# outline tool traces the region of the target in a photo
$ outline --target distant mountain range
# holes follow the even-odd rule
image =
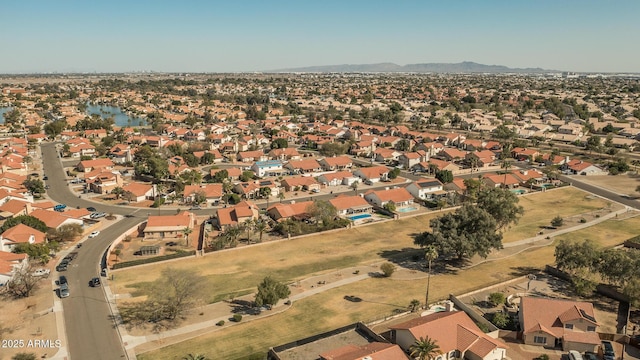
[[[557,72],[557,70],[547,70],[540,68],[511,68],[501,65],[486,65],[467,61],[457,63],[430,63],[399,65],[392,63],[362,64],[348,64],[338,65],[316,66],[283,69],[268,71],[271,72],[294,72],[343,73],[364,73],[368,72],[391,73],[405,72],[420,73],[536,73]]]

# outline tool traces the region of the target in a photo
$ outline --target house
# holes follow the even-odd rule
[[[498,187],[517,188],[520,184],[520,180],[510,173],[505,174],[488,174],[483,177],[483,181],[490,187],[494,188]]]
[[[401,165],[403,169],[410,169],[421,162],[425,162],[429,160],[429,155],[424,151],[417,151],[415,152],[408,152],[400,155],[398,159],[399,165]]]
[[[377,191],[371,190],[364,195],[364,198],[371,204],[375,206],[380,208],[384,207],[387,203],[391,203],[397,208],[408,206],[413,204],[414,200],[413,196],[408,192],[406,188],[394,188],[392,189],[379,190]]]
[[[13,217],[21,215],[28,215],[32,211],[32,207],[31,203],[21,200],[9,199],[4,201],[0,207],[0,219],[4,219]]]
[[[183,212],[175,215],[169,215],[149,216],[143,230],[144,240],[155,239],[166,239],[170,238],[175,239],[184,237],[184,230],[188,228],[193,229],[196,224],[194,214],[190,212],[184,211]]]
[[[450,183],[444,185],[443,188],[444,189],[448,191],[453,191],[459,194],[465,194],[466,190],[466,186],[463,178],[455,177],[454,177],[453,181]]]
[[[253,202],[247,201],[243,201],[231,207],[217,209],[215,215],[214,214],[215,223],[219,230],[224,231],[229,227],[244,223],[247,221],[259,219],[259,209]]]
[[[251,166],[251,170],[259,177],[271,176],[275,176],[280,175],[283,171],[283,165],[282,161],[278,160],[269,160],[265,161],[257,161]]]
[[[486,168],[494,164],[496,159],[495,153],[489,150],[482,150],[480,151],[476,151],[468,153],[465,158],[466,162],[471,165],[473,169],[482,168]]]
[[[285,178],[280,182],[285,191],[297,191],[302,190],[309,191],[320,190],[320,185],[315,178],[308,176],[302,176],[298,177]]]
[[[238,153],[237,156],[237,160],[244,163],[252,163],[258,161],[264,161],[268,160],[268,157],[263,151],[260,150],[256,151],[243,151]]]
[[[521,297],[519,313],[519,320],[521,325],[523,342],[528,345],[535,345],[547,347],[555,347],[562,346],[563,351],[575,350],[580,352],[589,351],[596,351],[600,343],[600,338],[597,332],[598,324],[595,317],[594,308],[591,303],[529,296]]]
[[[329,203],[336,208],[337,214],[341,216],[357,214],[366,213],[372,213],[373,208],[364,198],[358,195],[343,195],[329,200]]]
[[[358,176],[361,179],[367,184],[371,185],[372,184],[380,181],[384,181],[388,180],[389,169],[385,166],[379,165],[381,166],[366,167],[360,168],[354,171],[354,175]]]
[[[413,182],[406,187],[407,191],[416,198],[424,200],[429,200],[443,196],[444,196],[448,193],[443,190],[443,184],[439,180],[435,179],[424,179],[422,180],[418,180]]]
[[[239,179],[242,174],[242,170],[240,168],[232,167],[228,167],[230,168],[218,169],[213,169],[215,168],[210,169],[210,174],[208,175],[212,178],[219,172],[224,170],[227,171],[227,179],[231,181],[232,180],[239,180]],[[253,170],[256,175],[260,177],[262,177],[260,174],[259,176],[256,168],[255,170],[253,166],[252,166],[251,170]]]
[[[392,149],[383,148],[381,147],[382,148],[377,148],[374,152],[374,158],[376,162],[385,163],[390,163],[394,161],[397,161],[399,158],[403,153],[399,151]]]
[[[90,172],[96,169],[113,170],[114,164],[111,159],[100,158],[102,159],[97,159],[80,161],[76,166],[78,171],[86,173]]]
[[[439,157],[444,160],[452,162],[457,162],[462,160],[466,158],[466,156],[467,152],[454,148],[445,148],[445,149],[438,153],[438,158]]]
[[[360,178],[356,176],[350,171],[336,171],[338,172],[326,173],[318,176],[317,180],[321,184],[328,186],[333,186],[344,185],[351,186],[355,182],[360,182]]]
[[[410,351],[411,347],[417,340],[428,337],[436,343],[442,353],[436,356],[434,360],[472,359],[485,360],[501,360],[506,358],[507,344],[484,333],[464,311],[443,311],[410,320],[406,322],[391,326],[391,339],[406,352]]]
[[[528,160],[533,161],[540,155],[539,151],[532,149],[523,148],[515,147],[511,152],[511,156],[516,159],[520,161],[524,161]]]
[[[140,202],[146,200],[154,200],[157,194],[157,189],[155,184],[146,184],[134,182],[126,185],[122,187],[123,190],[133,195],[129,200],[133,202]]]
[[[46,242],[46,234],[38,230],[23,224],[19,224],[8,229],[1,234],[0,235],[0,251],[12,252],[16,245],[23,243],[34,244],[41,244]]]
[[[312,201],[302,201],[304,202],[299,202],[288,204],[277,203],[267,209],[267,214],[274,220],[280,222],[286,220],[290,218],[295,219],[303,219],[309,217],[307,212],[309,207],[315,203]]]
[[[353,161],[347,156],[336,156],[338,157],[333,157],[321,159],[319,162],[323,169],[326,171],[345,170],[353,167]]]
[[[301,174],[306,173],[311,173],[318,172],[322,171],[322,167],[317,160],[313,159],[306,159],[300,160],[291,161],[285,165],[285,167],[295,173]]]
[[[277,149],[272,149],[269,153],[269,157],[273,160],[279,160],[283,161],[298,160],[302,159],[302,155],[298,152],[297,148],[281,148]]]
[[[212,184],[194,185],[186,185],[184,189],[183,196],[183,201],[186,203],[193,203],[197,194],[203,195],[206,200],[206,205],[210,206],[214,206],[218,204],[222,199],[224,193],[222,184],[218,183],[210,183]]]
[[[421,162],[413,167],[413,170],[420,172],[431,173],[437,171],[442,171],[447,170],[452,172],[456,172],[460,170],[460,166],[450,162],[433,158],[426,162]]]
[[[562,167],[563,170],[577,175],[602,175],[607,173],[598,167],[588,162],[579,160],[580,159],[574,159],[564,164]]]
[[[0,287],[6,285],[13,277],[16,271],[17,270],[25,268],[28,264],[28,255],[23,253],[24,254],[17,254],[10,252],[0,251]]]
[[[122,187],[123,183],[121,175],[118,171],[100,171],[99,173],[89,179],[86,179],[86,183],[90,190],[95,193],[102,194],[108,193],[117,187]]]
[[[36,209],[29,214],[38,219],[46,224],[48,228],[57,229],[64,225],[70,224],[74,224],[83,225],[83,220],[81,219],[65,215],[64,212],[53,211],[41,209]]]

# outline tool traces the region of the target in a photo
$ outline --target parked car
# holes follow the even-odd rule
[[[59,294],[61,298],[65,298],[70,296],[70,293],[69,288],[67,283],[63,284],[61,284],[59,290]]]
[[[60,276],[58,283],[60,285],[68,284],[68,281],[66,277],[64,276]]]
[[[598,360],[597,354],[593,352],[589,351],[588,351],[584,353],[583,358],[585,360]]]
[[[107,275],[107,268],[102,268],[101,272],[101,276],[104,277],[108,276]]]
[[[42,268],[43,269],[37,269],[33,272],[33,276],[38,276],[36,277],[42,276],[46,276],[50,274],[50,271],[51,270]]]
[[[94,212],[96,213],[92,213],[90,216],[91,219],[96,219],[101,218],[106,216],[106,213],[102,212]]]
[[[578,351],[572,350],[570,351],[569,352],[569,360],[583,360],[583,358],[581,354]]]
[[[59,204],[54,206],[54,210],[57,211],[61,212],[64,211],[64,210],[67,206],[64,204]]]
[[[46,175],[44,175],[42,179],[44,180],[48,180],[48,176]]]
[[[93,287],[99,287],[101,284],[100,279],[99,277],[95,277],[91,279],[90,284]]]
[[[86,209],[91,212],[95,212],[98,210],[94,207],[87,207]]]
[[[62,271],[66,271],[69,263],[69,260],[65,258],[56,266],[56,271],[60,272]]]
[[[100,233],[100,231],[92,231],[94,232],[90,233],[88,237],[91,238],[93,238],[99,235]]]
[[[201,210],[201,207],[197,205],[193,206],[192,206],[188,209],[191,210]]]
[[[602,341],[601,344],[602,344],[602,348],[603,356],[604,360],[615,360],[616,358],[614,349],[612,343],[609,341]]]

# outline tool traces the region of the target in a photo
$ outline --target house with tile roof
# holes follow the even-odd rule
[[[316,159],[310,158],[300,160],[294,160],[287,163],[284,167],[290,170],[295,173],[299,174],[319,172],[322,171],[322,167]]]
[[[123,181],[121,175],[118,171],[101,171],[96,175],[89,179],[86,179],[86,183],[91,191],[95,193],[101,194],[110,193],[114,188],[123,186]]]
[[[287,161],[294,160],[298,160],[302,159],[302,155],[298,152],[297,148],[281,148],[277,149],[272,149],[268,154],[271,160],[276,160]]]
[[[14,250],[15,246],[22,243],[35,244],[41,244],[46,242],[46,234],[38,230],[23,224],[19,224],[8,229],[1,234],[0,235],[0,251],[10,252]]]
[[[274,221],[280,222],[290,218],[297,219],[302,219],[308,217],[307,209],[315,202],[311,201],[304,201],[302,202],[297,202],[289,204],[277,203],[267,209],[267,213]]]
[[[245,163],[251,163],[261,161],[265,161],[269,160],[269,158],[267,154],[260,150],[256,150],[258,151],[244,151],[238,152],[237,157],[236,157],[238,161]]]
[[[577,159],[573,159],[563,165],[562,169],[576,175],[603,175],[607,173],[607,172],[603,170],[589,162],[584,161]]]
[[[183,196],[183,201],[186,203],[191,203],[194,201],[196,194],[200,193],[205,196],[206,201],[206,205],[213,206],[217,205],[222,199],[224,193],[222,184],[218,183],[209,183],[211,184],[191,185],[186,185],[184,189]]]
[[[342,216],[358,214],[365,213],[371,213],[373,209],[373,206],[367,202],[364,198],[358,195],[342,195],[335,198],[329,200],[329,203],[336,208],[338,215]]]
[[[184,211],[175,215],[167,215],[149,216],[143,230],[144,238],[145,240],[152,239],[176,239],[183,238],[185,228],[189,228],[193,229],[196,224],[195,215],[190,212]]]
[[[216,173],[217,173],[223,170],[226,170],[228,175],[227,179],[231,181],[232,180],[238,180],[242,174],[242,169],[235,167],[229,167],[227,168],[221,169],[223,168],[213,169],[215,168],[210,169],[209,177],[214,177]],[[260,176],[253,168],[252,169],[257,176]]]
[[[464,311],[444,311],[413,319],[406,322],[391,326],[391,336],[392,342],[398,344],[405,352],[409,352],[412,345],[419,339],[428,337],[436,343],[442,353],[434,358],[437,360],[462,359],[501,360],[506,358],[507,346],[503,341],[492,337],[482,331]]]
[[[289,177],[284,179],[280,182],[285,191],[300,191],[298,190],[309,191],[320,190],[321,186],[316,179],[310,176],[300,176],[296,177]]]
[[[214,223],[219,230],[224,231],[229,227],[244,223],[247,221],[259,219],[259,209],[252,201],[243,201],[231,207],[217,209],[214,218]]]
[[[501,187],[514,188],[519,187],[520,183],[519,179],[510,173],[506,174],[485,174],[482,179],[489,187]]]
[[[393,203],[397,209],[398,208],[409,206],[414,203],[414,198],[409,192],[406,188],[392,188],[394,189],[376,190],[372,190],[368,192],[364,195],[365,200],[374,206],[381,208],[385,206],[388,203]]]
[[[362,180],[356,176],[350,171],[338,171],[336,172],[326,173],[319,175],[317,179],[319,183],[325,186],[333,186],[344,185],[351,186],[355,182],[359,182]]]
[[[323,169],[323,170],[327,171],[344,170],[349,169],[353,167],[353,161],[347,156],[338,156],[334,157],[330,157],[322,159],[319,162]]]
[[[83,220],[81,219],[66,215],[62,212],[41,209],[37,209],[28,214],[40,220],[46,224],[48,228],[57,229],[61,227],[62,225],[73,224],[83,225]]]
[[[388,180],[389,169],[385,166],[379,165],[381,166],[365,167],[356,169],[353,173],[365,182],[371,184],[379,182]]]
[[[434,178],[432,179],[425,178],[423,179],[417,180],[408,185],[406,189],[411,195],[418,199],[425,200],[430,200],[442,197],[447,195],[447,192],[443,190],[443,184],[438,180]]]
[[[0,205],[0,219],[5,219],[21,215],[28,215],[32,211],[32,207],[31,203],[23,200],[9,199]]]
[[[554,299],[529,296],[521,297],[519,313],[519,320],[521,325],[523,342],[528,345],[534,345],[548,347],[562,347],[563,351],[575,350],[580,352],[591,351],[596,351],[600,343],[600,338],[597,332],[599,325],[595,317],[594,307],[591,303],[561,299]]]
[[[128,201],[135,202],[140,202],[146,200],[154,200],[157,194],[157,188],[155,184],[147,183],[132,182],[122,187],[123,190],[132,194],[133,196]]]
[[[104,158],[89,160],[80,161],[76,166],[78,171],[86,173],[90,172],[96,169],[113,170],[114,164],[112,160]]]
[[[407,152],[402,154],[398,157],[398,161],[400,165],[401,165],[403,169],[410,169],[421,162],[429,161],[430,156],[425,150],[419,150],[414,152]]]

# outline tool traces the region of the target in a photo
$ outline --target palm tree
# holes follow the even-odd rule
[[[189,244],[189,236],[193,231],[193,229],[189,227],[185,227],[182,231],[185,236],[186,241],[186,245],[188,248]]]
[[[504,174],[503,187],[506,188],[507,186],[506,181],[507,175],[509,171],[508,171],[511,167],[512,166],[511,161],[507,160],[509,159],[505,159],[502,161],[501,168],[505,169],[504,170]]]
[[[254,226],[255,230],[259,232],[259,238],[258,242],[262,242],[263,232],[267,229],[267,225],[264,221],[260,219],[256,219],[255,222]]]
[[[280,201],[281,204],[283,202],[281,201],[285,199],[285,195],[283,191],[280,191],[278,195],[278,197]]]
[[[420,306],[420,301],[416,299],[412,299],[409,305],[409,310],[412,312],[416,311]]]
[[[414,344],[410,346],[411,356],[420,360],[430,360],[435,359],[437,355],[441,354],[440,347],[436,343],[436,342],[427,336],[426,338],[420,337],[420,339],[416,340]]]
[[[425,307],[428,308],[429,293],[430,285],[430,281],[432,266],[432,261],[436,260],[437,259],[439,255],[437,250],[435,246],[433,245],[428,245],[425,249],[425,260],[427,261],[428,267],[428,276],[426,293],[425,298]]]
[[[225,239],[227,243],[230,247],[234,247],[236,245],[238,237],[239,237],[242,232],[242,230],[239,226],[235,225],[237,226],[230,226],[221,234]]]

